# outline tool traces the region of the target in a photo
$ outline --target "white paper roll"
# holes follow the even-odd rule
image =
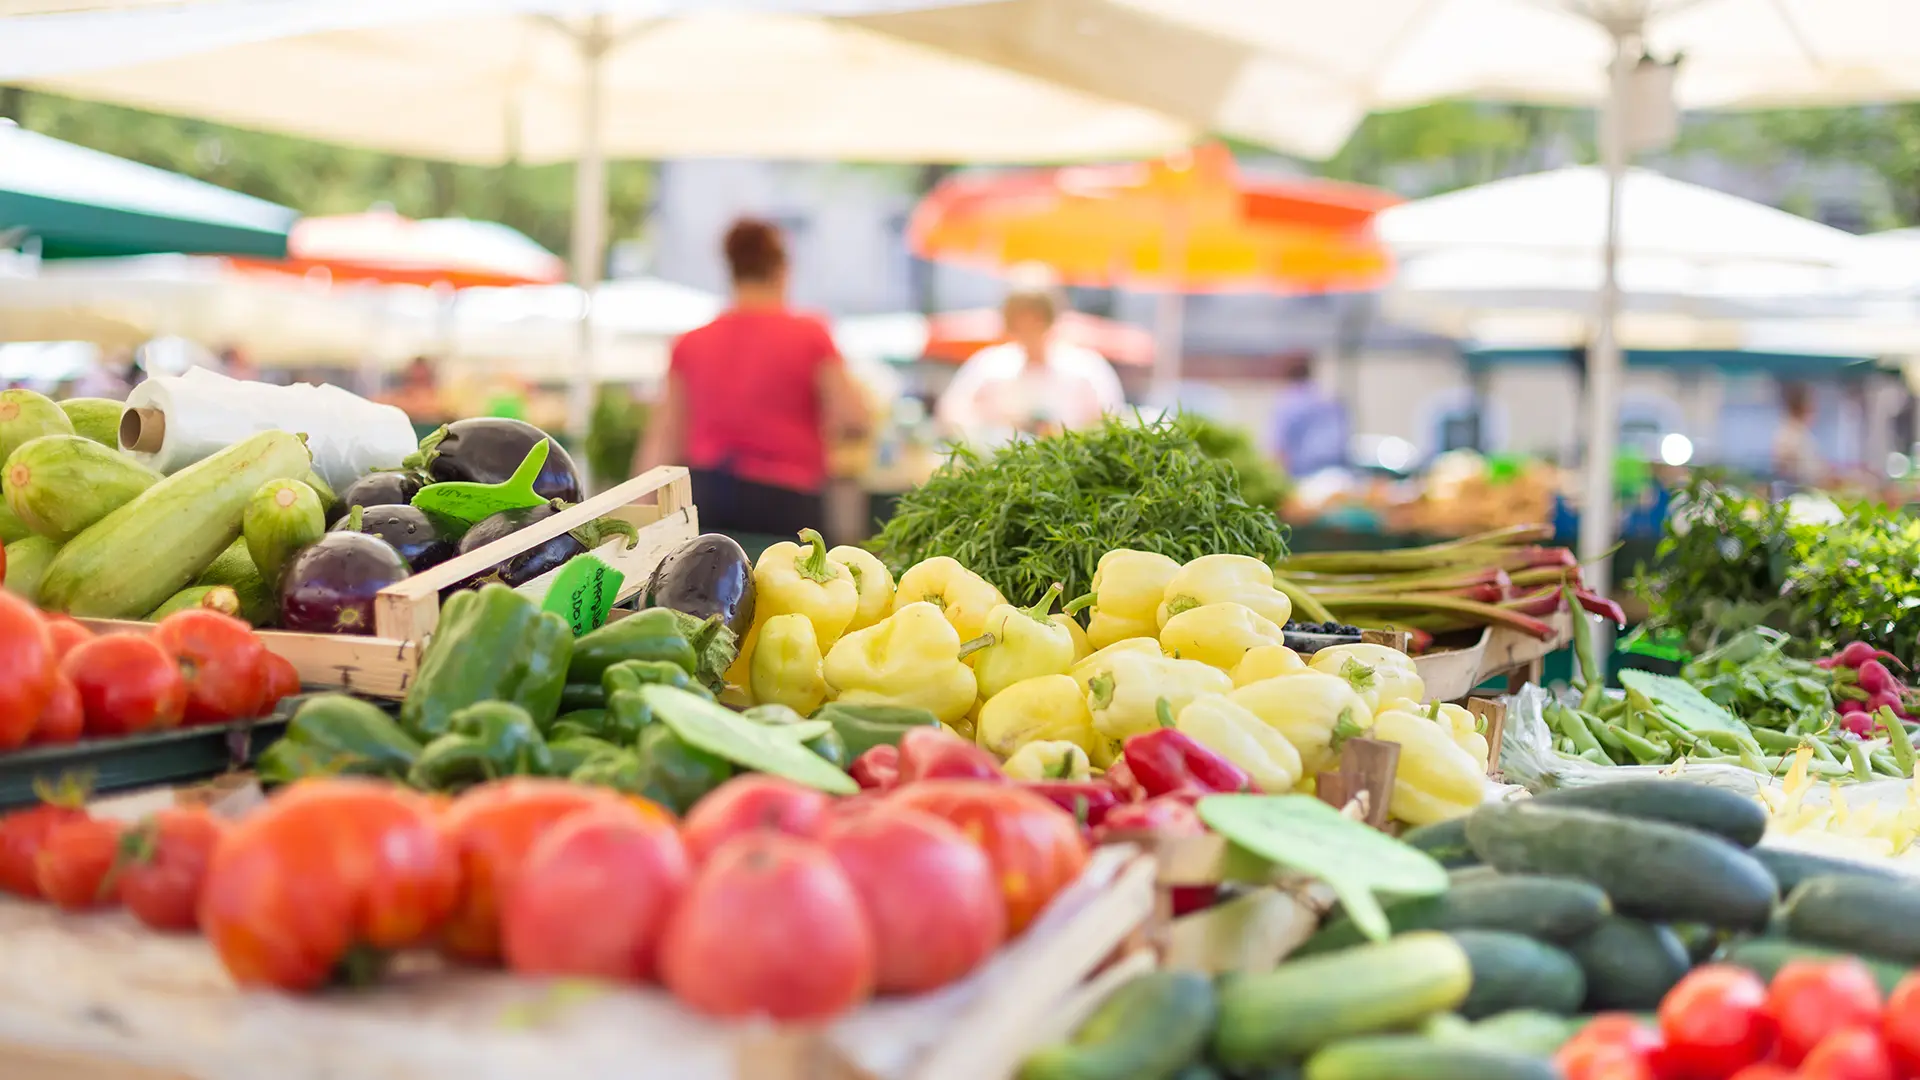
[[[283,430],[305,435],[314,457],[314,470],[337,491],[367,472],[395,468],[418,446],[411,423],[402,409],[378,404],[331,385],[298,384],[282,386],[236,380],[196,366],[179,377],[150,377],[129,394],[128,408],[156,409],[165,416],[164,441],[152,454],[123,449],[164,474],[171,474],[263,430]]]

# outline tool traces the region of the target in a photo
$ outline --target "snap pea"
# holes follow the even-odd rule
[[[1558,724],[1560,728],[1573,742],[1582,757],[1586,756],[1587,751],[1603,752],[1600,744],[1592,732],[1574,711],[1563,706],[1556,706]],[[1611,764],[1610,759],[1606,763]]]
[[[1671,757],[1670,748],[1657,744],[1622,727],[1616,726],[1610,730],[1613,735],[1640,764],[1666,763]]]
[[[1915,765],[1915,750],[1904,722],[1897,717],[1891,709],[1883,706],[1879,713],[1879,719],[1888,731],[1892,755],[1898,766],[1901,775],[1910,777],[1914,775]]]
[[[1752,736],[1763,749],[1791,752],[1813,740],[1794,736],[1782,731],[1756,727],[1752,729]]]
[[[1854,778],[1861,781],[1867,781],[1873,779],[1873,772],[1870,760],[1863,744],[1856,742],[1850,742],[1847,747],[1847,751]]]
[[[1594,715],[1582,712],[1579,717],[1594,735],[1603,748],[1611,752],[1622,753],[1626,751],[1625,744],[1617,738],[1608,724],[1602,719]]]

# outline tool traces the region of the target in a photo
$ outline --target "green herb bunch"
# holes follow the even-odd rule
[[[1225,461],[1234,468],[1239,478],[1241,495],[1246,502],[1254,506],[1277,508],[1286,496],[1290,485],[1287,473],[1262,452],[1246,429],[1227,425],[1193,414],[1183,414],[1178,423],[1191,434],[1202,453]]]
[[[1241,495],[1239,478],[1231,464],[1206,455],[1179,420],[1163,419],[1147,423],[1110,418],[1097,428],[1014,442],[989,456],[961,447],[924,485],[903,495],[893,516],[869,546],[896,572],[933,556],[950,556],[986,578],[1016,603],[1035,603],[1056,580],[1070,598],[1088,592],[1099,557],[1116,548],[1155,551],[1183,562],[1210,553],[1244,554],[1275,563],[1287,554],[1284,531],[1271,507],[1249,505]]]

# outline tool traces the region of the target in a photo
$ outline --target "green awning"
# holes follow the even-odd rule
[[[289,229],[298,214],[293,210],[183,176],[68,143],[0,122],[0,247],[16,245],[20,235],[37,239],[43,258],[102,257],[169,253],[246,255],[284,259]]]

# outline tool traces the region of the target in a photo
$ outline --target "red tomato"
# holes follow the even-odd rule
[[[1017,935],[1029,925],[1049,901],[1078,876],[1087,860],[1087,848],[1073,817],[1047,799],[1014,786],[963,780],[933,780],[903,787],[888,795],[890,805],[930,812],[951,822],[986,852],[1007,904],[1009,936]]]
[[[71,681],[62,673],[56,672],[54,691],[41,714],[33,736],[33,742],[40,744],[63,744],[77,741],[83,732],[85,718],[78,692]]]
[[[320,986],[357,945],[372,950],[400,949],[430,942],[459,898],[459,862],[425,802],[402,788],[370,779],[337,778],[300,781],[230,828],[217,845],[207,870],[199,907],[199,924],[233,979],[241,985],[306,991]]]
[[[291,661],[269,650],[264,657],[263,697],[260,705],[256,710],[257,715],[269,714],[281,700],[298,694],[301,689],[300,676]]]
[[[43,897],[37,882],[36,859],[50,832],[61,825],[88,818],[87,812],[78,805],[49,802],[31,808],[14,811],[0,818],[0,889],[32,900]]]
[[[1899,1067],[1909,1076],[1920,1076],[1920,973],[1910,974],[1900,982],[1888,1000],[1882,1027],[1883,1036]],[[4,848],[0,846],[0,855],[4,855]]]
[[[1731,1080],[1799,1080],[1800,1074],[1789,1068],[1776,1062],[1761,1062],[1747,1067],[1734,1074]]]
[[[1766,1012],[1767,988],[1752,972],[1726,965],[1709,965],[1693,970],[1668,993],[1659,1010],[1659,1021],[1668,1046],[1666,1060],[1678,1080],[1720,1080],[1765,1057],[1775,1041],[1774,1024]]]
[[[1835,1031],[1819,1041],[1801,1064],[1797,1076],[1803,1080],[1898,1080],[1894,1063],[1887,1047],[1877,1032],[1870,1027],[1855,1026]]]
[[[1782,967],[1774,976],[1768,992],[1767,1009],[1779,1032],[1778,1058],[1788,1066],[1797,1065],[1827,1034],[1851,1027],[1878,1027],[1883,1009],[1882,995],[1872,973],[1857,959],[1829,961],[1794,961]]]
[[[0,592],[0,753],[24,745],[32,735],[41,714],[55,690],[55,677],[58,670],[51,637],[37,610],[29,603],[10,593]]]
[[[232,616],[204,608],[176,612],[160,622],[153,636],[156,643],[177,658],[189,691],[183,720],[190,725],[223,723],[255,716],[264,697],[267,674],[265,664],[266,648],[247,623]]]
[[[96,635],[90,630],[73,619],[65,615],[47,614],[45,620],[53,646],[56,661],[64,659],[65,655],[80,644],[93,639]]]
[[[119,899],[137,919],[150,928],[165,931],[191,931],[198,927],[197,907],[209,860],[224,830],[223,823],[201,807],[175,807],[162,810],[129,832],[123,845],[119,873]]]
[[[688,1006],[711,1015],[734,1018],[763,1015],[779,1021],[811,1021],[832,1018],[867,1000],[874,987],[877,948],[857,893],[832,858],[818,844],[770,832],[754,832],[725,843],[703,864],[668,924],[659,960],[664,985]]]
[[[747,774],[728,780],[696,803],[685,818],[682,834],[689,855],[698,864],[728,839],[744,833],[765,830],[801,837],[817,836],[832,801],[825,794],[778,777],[762,774]]]
[[[579,811],[633,802],[609,790],[585,787],[554,779],[515,778],[479,785],[461,796],[439,818],[458,858],[464,882],[459,901],[444,930],[444,944],[452,955],[475,962],[497,961],[501,955],[500,928],[500,899],[509,893],[529,851],[542,836],[564,818]]]
[[[508,968],[523,975],[591,977],[631,981],[651,979],[663,928],[691,878],[690,862],[669,814],[662,810],[650,816],[628,804],[575,812],[546,832],[529,852],[510,891],[505,894],[501,912],[501,938]]]
[[[183,717],[188,691],[176,661],[158,644],[144,636],[119,633],[100,636],[73,649],[62,662],[61,668],[79,692],[89,735],[116,736],[177,727]]]
[[[1608,1013],[1597,1016],[1563,1045],[1556,1055],[1556,1062],[1569,1080],[1599,1080],[1603,1077],[1631,1078],[1638,1075],[1620,1060],[1624,1058],[1644,1063],[1648,1076],[1660,1075],[1666,1042],[1657,1030],[1629,1014]]]
[[[1006,935],[1006,906],[987,856],[951,823],[922,811],[883,806],[871,812],[830,822],[822,841],[855,890],[874,933],[878,957],[876,991],[909,994],[932,990],[962,977],[994,953]]]
[[[58,825],[48,833],[35,861],[36,882],[43,897],[67,910],[83,910],[110,904],[116,898],[114,872],[124,827],[118,822],[108,819],[83,818]]]

